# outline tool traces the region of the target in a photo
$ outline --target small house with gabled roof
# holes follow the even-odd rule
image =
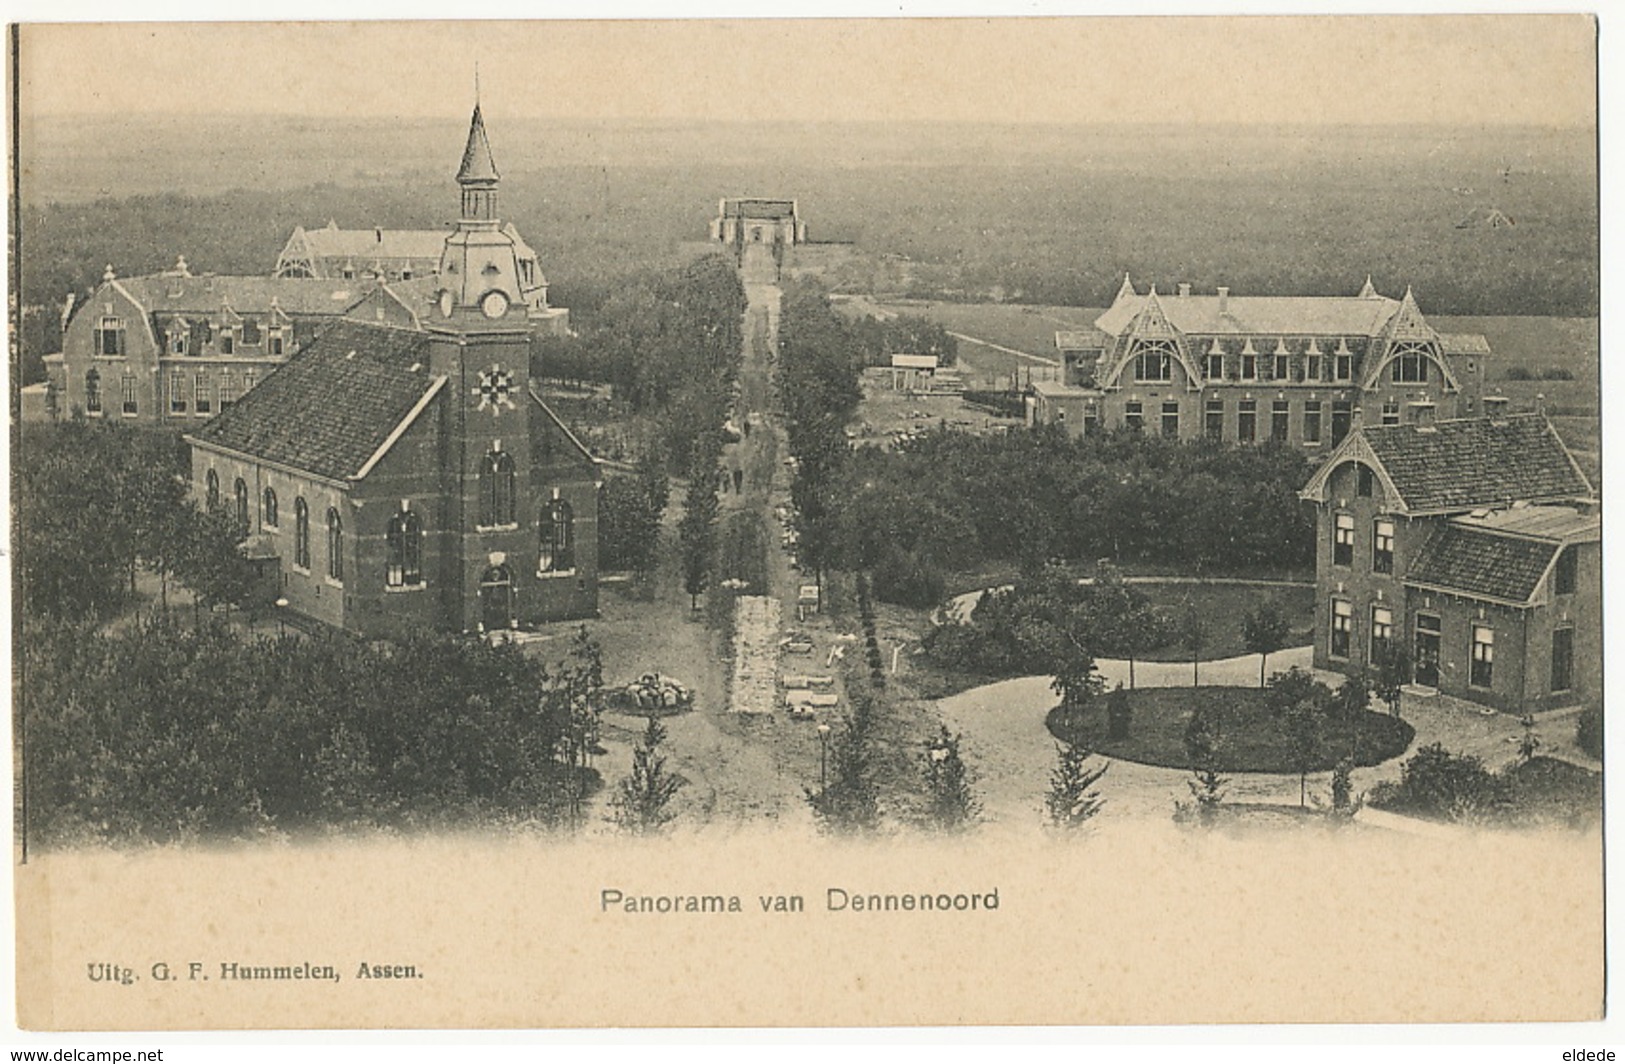
[[[1355,426],[1300,493],[1317,508],[1317,590],[1314,665],[1353,674],[1367,672],[1395,650],[1403,650],[1410,679],[1419,686],[1509,712],[1523,713],[1597,701],[1601,696],[1601,516],[1594,489],[1543,414],[1506,415],[1493,398],[1486,416],[1391,426]]]

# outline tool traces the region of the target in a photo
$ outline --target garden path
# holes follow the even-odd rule
[[[976,788],[988,822],[1024,827],[1040,822],[1057,746],[1045,725],[1045,716],[1057,701],[1048,677],[1023,677],[982,686],[938,701],[937,709],[946,726],[963,735],[963,755],[977,776]],[[1447,697],[1407,698],[1401,705],[1402,716],[1417,730],[1411,749],[1437,741],[1454,752],[1475,754],[1494,769],[1515,757],[1521,728],[1516,718],[1503,714],[1482,712],[1476,707]],[[1190,801],[1189,772],[1105,758],[1112,765],[1097,789],[1106,802],[1105,816],[1139,819],[1166,819],[1172,815],[1175,801]],[[1300,783],[1295,775],[1260,773],[1229,773],[1225,799],[1232,802],[1297,804]],[[1200,676],[1203,685],[1250,686],[1257,683],[1258,659],[1255,654],[1201,663]],[[1135,662],[1137,687],[1189,685],[1190,663]],[[1377,766],[1354,771],[1355,791],[1365,791],[1379,781],[1397,779],[1404,754]],[[1272,654],[1267,662],[1270,673],[1293,667],[1311,668],[1311,647],[1301,646]],[[1128,662],[1101,658],[1096,664],[1109,686],[1128,683]],[[1330,772],[1309,775],[1309,794],[1325,799],[1329,792]],[[1341,681],[1336,674],[1316,673],[1319,678],[1333,685]]]

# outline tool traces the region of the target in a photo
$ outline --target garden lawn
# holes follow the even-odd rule
[[[1207,622],[1208,640],[1200,655],[1203,661],[1228,659],[1249,654],[1241,633],[1242,618],[1265,602],[1275,600],[1289,623],[1291,634],[1285,646],[1297,646],[1313,641],[1315,595],[1312,587],[1272,588],[1230,584],[1169,584],[1136,584],[1151,602],[1177,623],[1192,605]],[[1138,660],[1166,662],[1190,660],[1190,653],[1175,640],[1167,646],[1143,653]]]
[[[1221,772],[1297,773],[1301,767],[1294,763],[1291,740],[1283,721],[1270,711],[1265,702],[1266,692],[1256,688],[1216,687],[1144,688],[1126,692],[1132,712],[1128,739],[1108,739],[1105,698],[1099,699],[1080,713],[1057,706],[1046,720],[1051,733],[1063,741],[1082,743],[1095,752],[1113,758],[1161,767],[1190,768],[1183,738],[1192,713],[1201,706],[1219,714],[1222,728],[1217,767]],[[1414,728],[1398,718],[1364,710],[1348,721],[1329,716],[1323,718],[1319,751],[1308,771],[1325,771],[1351,752],[1356,766],[1376,765],[1404,753],[1414,737]]]

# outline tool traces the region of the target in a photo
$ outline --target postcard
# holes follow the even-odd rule
[[[1581,1021],[1603,1017],[1602,575],[1597,25],[1589,16],[1432,16],[17,24],[10,29],[15,878],[18,1026],[32,1031]]]

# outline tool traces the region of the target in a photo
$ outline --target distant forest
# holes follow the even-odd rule
[[[1107,302],[1126,269],[1138,280],[1260,294],[1336,294],[1369,271],[1384,291],[1412,284],[1430,315],[1596,315],[1599,250],[1594,141],[1589,130],[1454,131],[1407,127],[1326,130],[1079,127],[552,127],[488,117],[503,176],[501,210],[539,251],[556,303],[590,314],[616,276],[681,261],[683,242],[702,240],[718,197],[745,193],[796,197],[813,239],[850,241],[866,256],[905,256],[903,296],[1087,306]],[[251,130],[201,121],[116,130],[92,122],[26,139],[22,231],[25,380],[40,379],[38,356],[55,348],[56,315],[67,292],[89,292],[109,263],[123,276],[167,268],[183,253],[194,272],[267,273],[294,226],[441,227],[452,223],[461,132],[451,125],[319,123]],[[1482,224],[1492,210],[1513,221],[1511,227]]]

